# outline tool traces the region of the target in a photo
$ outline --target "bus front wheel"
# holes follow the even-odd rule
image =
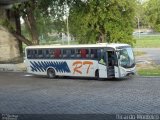
[[[51,79],[56,77],[55,70],[51,68],[47,70],[47,74],[48,78],[50,78]]]

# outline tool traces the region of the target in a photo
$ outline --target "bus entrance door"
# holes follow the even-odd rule
[[[106,57],[107,61],[107,66],[106,64],[107,68],[107,74],[108,78],[114,78],[115,76],[115,52],[113,51],[108,51],[106,52],[107,56],[106,54],[107,58]]]

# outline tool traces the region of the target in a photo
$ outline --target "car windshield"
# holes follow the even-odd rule
[[[135,61],[132,49],[131,47],[124,47],[126,48],[122,48],[120,51],[120,55],[119,53],[120,57],[120,65],[125,68],[131,68],[135,66]]]

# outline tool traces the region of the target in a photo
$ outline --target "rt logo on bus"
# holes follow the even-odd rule
[[[74,67],[73,70],[73,74],[77,73],[82,74],[82,66],[87,66],[87,70],[86,73],[88,74],[90,70],[91,65],[93,65],[93,62],[89,61],[82,61],[84,62],[80,61],[76,61],[71,65]]]

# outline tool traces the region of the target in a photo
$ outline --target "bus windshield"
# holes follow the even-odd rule
[[[121,48],[120,52],[119,56],[120,54],[120,66],[124,67],[125,68],[131,68],[135,66],[135,61],[133,52],[131,47],[124,47],[122,48]]]

